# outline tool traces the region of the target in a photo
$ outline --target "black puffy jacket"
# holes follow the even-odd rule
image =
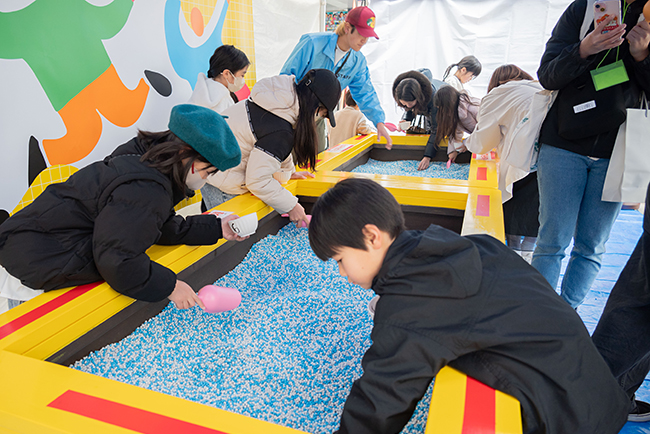
[[[487,235],[461,236],[433,224],[427,231],[408,231],[398,236],[390,247],[372,288],[381,297],[376,306],[371,346],[362,359],[363,375],[353,385],[344,407],[339,434],[369,434],[398,433],[409,420],[419,399],[424,395],[431,381],[442,367],[448,365],[496,389],[512,395],[520,401],[525,433],[616,434],[626,422],[629,401],[593,344],[579,316],[549,285],[543,276],[502,243]]]
[[[186,219],[176,215],[172,207],[184,197],[184,193],[173,188],[171,178],[139,161],[145,150],[135,138],[118,148],[103,161],[94,163],[76,172],[64,183],[52,184],[28,206],[11,217],[0,226],[0,264],[12,275],[20,279],[26,286],[47,291],[104,280],[116,291],[140,300],[159,301],[170,295],[175,286],[176,276],[174,272],[152,261],[145,251],[154,244],[177,244],[206,245],[216,243],[222,235],[220,220],[211,215],[192,216]]]
[[[557,23],[547,44],[537,73],[542,86],[547,89],[560,91],[542,126],[539,142],[583,155],[599,158],[610,158],[618,130],[618,127],[601,134],[569,141],[558,134],[558,105],[563,97],[563,89],[572,84],[580,85],[592,80],[590,71],[596,68],[606,55],[604,51],[582,60],[579,53],[580,41],[580,31],[585,15],[588,0],[575,0],[565,11]],[[626,39],[619,48],[610,50],[600,67],[616,62],[616,57],[624,62],[630,81],[618,85],[622,89],[625,106],[630,108],[639,106],[641,90],[645,90],[646,94],[650,96],[650,56],[640,62],[636,62],[629,52],[629,44]],[[637,0],[630,4],[625,17],[626,35],[637,24],[646,0]],[[593,22],[587,32],[593,31],[594,27]],[[623,6],[626,0],[621,0]]]

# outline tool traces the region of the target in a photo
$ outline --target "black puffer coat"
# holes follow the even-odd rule
[[[155,243],[171,245],[175,244],[206,245],[216,243],[222,235],[221,222],[212,215],[194,216],[187,219],[175,215],[173,206],[184,198],[183,192],[174,189],[170,178],[140,162],[140,156],[146,151],[135,138],[118,148],[103,161],[94,163],[76,172],[64,183],[52,184],[31,204],[11,217],[0,226],[0,264],[12,275],[20,279],[26,286],[45,291],[105,280],[118,292],[140,300],[159,301],[170,295],[175,286],[176,276],[174,272],[150,260],[145,251]]]
[[[424,232],[408,231],[400,235],[390,247],[372,287],[381,297],[376,305],[372,342],[362,361],[364,373],[353,385],[344,407],[339,433],[369,434],[398,433],[408,421],[418,402],[439,370],[447,364],[496,389],[516,397],[521,403],[525,433],[617,434],[626,421],[629,401],[592,343],[588,333],[576,312],[553,291],[543,276],[502,243],[487,235],[460,236],[443,228],[433,225]]]

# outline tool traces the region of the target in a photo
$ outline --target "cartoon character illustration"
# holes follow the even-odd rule
[[[55,5],[45,0],[37,0],[22,9],[11,12],[0,12],[0,40],[11,42],[0,46],[0,59],[23,59],[34,73],[52,105],[61,117],[66,129],[64,137],[43,139],[42,146],[50,165],[69,164],[79,161],[92,151],[102,134],[102,116],[115,125],[122,127],[133,125],[141,115],[149,92],[149,86],[142,78],[134,90],[129,89],[123,84],[102,42],[113,37],[124,27],[133,5],[133,0],[115,0],[105,6],[95,6],[84,0],[59,0]],[[171,93],[169,82],[158,73],[147,71],[147,77],[158,83],[153,88]]]
[[[215,14],[219,11],[218,20],[209,37],[198,46],[192,47],[186,41],[183,35],[182,23],[185,28],[189,28],[182,15],[181,0],[168,0],[165,5],[164,17],[165,23],[165,34],[169,58],[177,74],[189,82],[194,90],[198,74],[207,70],[208,61],[214,50],[222,44],[221,35],[228,7],[228,0],[217,0],[214,10]],[[191,29],[199,37],[203,35],[204,31],[202,15],[198,9],[194,8],[191,13]]]

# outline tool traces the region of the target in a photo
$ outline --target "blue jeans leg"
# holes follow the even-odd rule
[[[543,145],[540,151],[538,163],[538,179],[540,199],[540,229],[532,264],[548,281],[555,288],[558,283],[562,260],[572,238],[575,238],[570,263],[566,270],[562,285],[562,297],[575,308],[580,304],[589,290],[599,270],[604,246],[620,208],[620,203],[604,202],[600,200],[609,160],[605,159],[596,160],[568,151],[547,145]]]
[[[209,184],[205,184],[201,189],[202,198],[205,203],[207,210],[209,210],[237,196],[238,195],[233,194],[229,194],[224,192],[217,188]]]

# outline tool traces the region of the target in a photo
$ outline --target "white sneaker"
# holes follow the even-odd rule
[[[531,264],[534,251],[522,251],[521,250],[520,255],[528,264]]]

